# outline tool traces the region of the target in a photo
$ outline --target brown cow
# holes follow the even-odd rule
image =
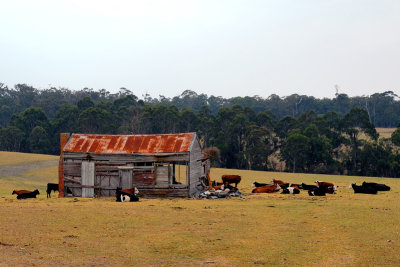
[[[333,188],[334,184],[333,183],[320,181],[315,181],[315,184],[319,187],[324,186],[329,187],[327,186],[332,186]]]
[[[17,194],[18,197],[20,194],[26,193],[30,193],[34,191],[22,190],[13,190],[12,195],[15,194]]]
[[[282,185],[286,184],[284,181],[280,180],[272,179],[271,182],[271,184],[275,184],[275,183],[281,186]]]
[[[135,195],[139,194],[139,190],[135,187],[130,189],[125,189],[119,190],[122,192],[128,194]],[[118,191],[118,188],[117,189]]]
[[[236,188],[238,184],[239,184],[241,180],[241,176],[237,175],[222,175],[222,179],[223,183],[227,186],[230,184],[234,183]]]
[[[281,188],[280,187],[277,183],[272,184],[274,185],[268,185],[260,187],[257,187],[252,190],[252,193],[273,193]]]

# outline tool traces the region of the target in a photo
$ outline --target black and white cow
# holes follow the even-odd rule
[[[297,188],[293,187],[286,187],[288,188],[284,188],[281,193],[282,194],[299,194],[300,192],[301,191]]]
[[[116,191],[116,202],[135,202],[139,201],[139,197],[137,195],[139,192],[135,186],[133,189],[127,189],[121,190],[121,188],[117,188]],[[123,192],[125,191],[130,191],[128,192]]]
[[[304,189],[303,188],[301,184],[290,184],[290,187],[296,187],[300,189]]]

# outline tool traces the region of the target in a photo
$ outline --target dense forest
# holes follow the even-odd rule
[[[392,177],[400,177],[400,127],[393,133],[391,138],[380,138],[374,127],[398,127],[400,119],[400,102],[397,95],[390,91],[361,97],[350,97],[344,94],[338,94],[332,99],[322,99],[296,94],[285,97],[274,95],[264,98],[258,96],[246,97],[225,98],[200,94],[187,90],[180,95],[172,98],[161,96],[153,99],[149,94],[139,98],[131,91],[122,87],[118,93],[112,94],[105,89],[95,90],[87,88],[77,91],[60,88],[52,88],[40,90],[24,84],[19,84],[11,88],[0,83],[0,150],[38,153],[59,154],[59,132],[86,133],[132,134],[159,133],[197,132],[204,147],[214,152],[213,165],[218,167],[260,170],[278,170],[296,172],[325,173]]]

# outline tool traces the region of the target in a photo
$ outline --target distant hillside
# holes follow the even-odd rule
[[[376,125],[395,128],[399,122],[400,108],[398,97],[391,91],[364,97],[349,97],[341,93],[332,99],[321,99],[297,94],[285,97],[273,95],[267,98],[257,97],[237,97],[228,99],[200,94],[187,90],[179,96],[168,98],[161,96],[155,99],[148,95],[140,99],[127,89],[122,87],[118,94],[111,94],[104,89],[97,91],[88,88],[78,91],[52,88],[47,90],[39,90],[23,84],[17,85],[12,89],[0,84],[0,150],[8,151],[58,155],[60,151],[59,142],[59,132],[106,134],[155,134],[189,132],[196,132],[203,147],[212,149],[217,157],[212,161],[215,167],[256,170],[262,170],[334,174],[344,174],[391,177],[399,177],[400,158],[398,154],[400,143],[400,129],[395,132],[395,139],[391,138],[391,132],[385,130],[383,136],[388,137],[384,141],[377,131]]]

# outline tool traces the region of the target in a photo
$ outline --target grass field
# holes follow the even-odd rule
[[[400,180],[392,179],[282,173],[212,169],[212,179],[217,179],[223,174],[240,174],[242,178],[239,188],[244,194],[243,198],[236,198],[216,200],[164,199],[142,199],[137,203],[116,203],[114,199],[52,198],[47,200],[44,187],[47,182],[57,182],[57,158],[52,158],[53,166],[33,168],[26,172],[20,169],[11,177],[0,177],[0,266],[20,266],[24,265],[105,266],[123,265],[136,266],[251,266],[255,265],[274,266],[400,266]],[[276,178],[295,183],[311,183],[316,180],[332,181],[339,186],[337,194],[324,197],[309,197],[306,191],[294,196],[278,194],[252,195],[250,186],[253,181],[264,182]],[[363,181],[380,181],[391,186],[393,190],[375,195],[355,195],[348,187],[351,181],[359,183]],[[38,188],[42,192],[38,199],[17,201],[11,194],[12,189],[31,189]],[[9,167],[2,164],[0,171]],[[0,153],[0,162],[5,154]],[[22,155],[27,159],[31,155]],[[18,161],[23,166],[24,162]]]
[[[391,134],[398,128],[376,128],[377,132],[379,133],[380,137],[389,138],[391,137]]]

